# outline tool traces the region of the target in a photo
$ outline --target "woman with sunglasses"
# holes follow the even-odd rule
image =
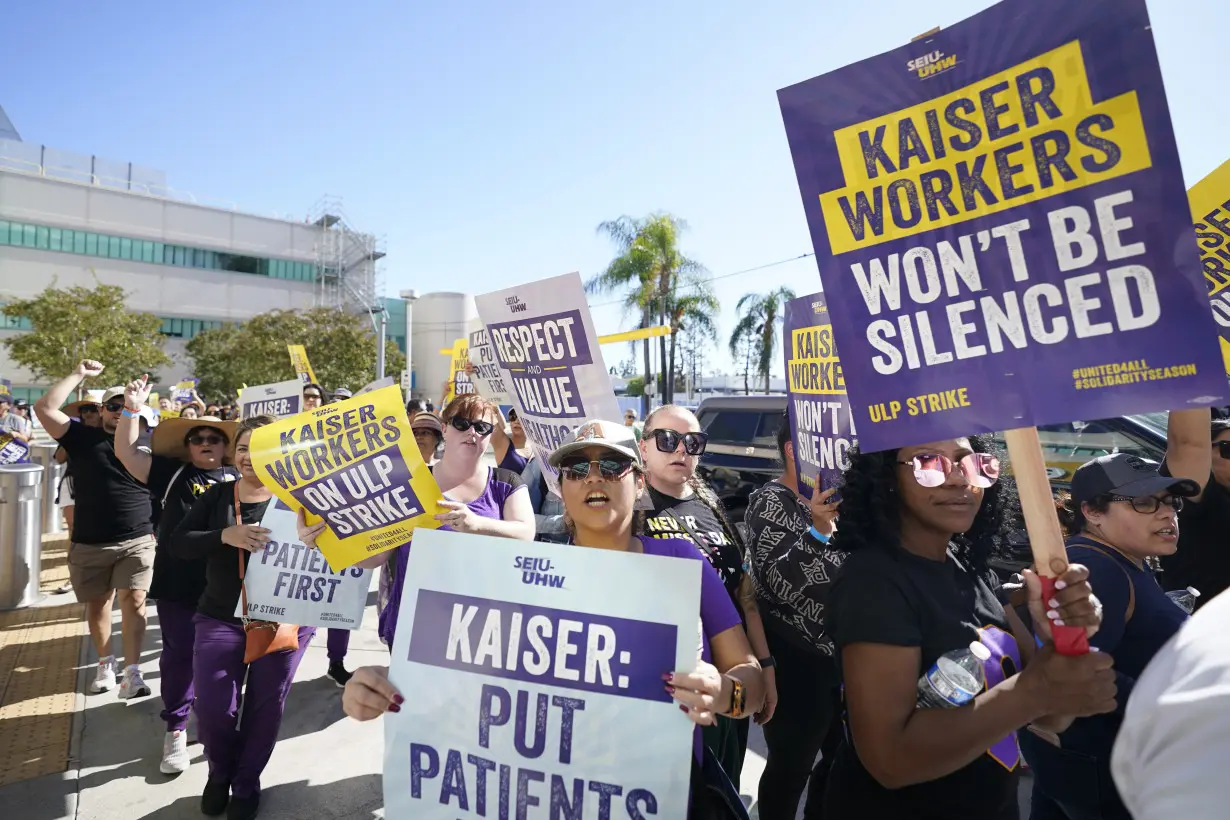
[[[1096,652],[1073,658],[1057,655],[1050,641],[1049,621],[1095,630],[1100,618],[1084,568],[1074,564],[1063,571],[1054,597],[1043,607],[1039,578],[1026,569],[1030,611],[1038,624],[1038,644],[1019,617],[999,601],[986,561],[1004,534],[1012,488],[999,481],[999,462],[983,440],[961,438],[872,453],[853,451],[841,492],[841,519],[832,544],[848,553],[829,593],[826,625],[837,648],[843,679],[847,729],[828,777],[824,816],[910,819],[1016,820],[1020,761],[1016,731],[1030,724],[1050,730],[1061,729],[1065,717],[1104,713],[1114,709],[1115,690],[1110,656]],[[973,642],[982,644],[974,658],[984,657],[985,687],[970,702],[951,708],[919,708],[919,681],[946,652],[968,649]]]
[[[664,405],[647,416],[639,445],[646,469],[648,486],[644,504],[649,511],[642,533],[652,538],[682,539],[693,542],[718,573],[743,620],[743,627],[763,670],[766,693],[764,708],[754,715],[760,725],[772,719],[777,700],[774,661],[770,653],[751,580],[744,562],[745,549],[737,529],[731,525],[715,492],[696,473],[697,464],[706,447],[707,437],[693,412],[675,405]],[[748,721],[722,718],[705,730],[705,741],[735,786],[739,787],[749,728]]]
[[[200,802],[201,813],[211,817],[225,813],[229,820],[251,820],[257,816],[260,799],[260,777],[277,741],[287,696],[300,661],[315,632],[315,627],[299,627],[297,648],[270,653],[245,664],[246,637],[243,622],[234,616],[241,598],[242,574],[252,555],[267,543],[269,530],[259,525],[273,495],[256,474],[248,449],[251,432],[276,420],[269,416],[257,416],[238,423],[232,456],[241,476],[238,481],[209,487],[170,534],[172,554],[184,560],[205,560],[207,581],[194,617],[195,645],[192,669],[198,730],[210,771]]]
[[[503,469],[487,467],[482,461],[499,415],[499,408],[476,393],[455,397],[444,410],[444,449],[442,457],[432,468],[432,473],[445,498],[440,504],[442,512],[434,517],[441,522],[440,529],[525,540],[534,538],[534,515],[520,475]],[[365,568],[382,567],[378,601],[380,637],[389,647],[393,646],[402,587],[401,575],[412,544],[408,542],[395,549],[381,553],[356,565]],[[301,509],[299,515],[299,536],[306,545],[314,546],[316,537],[324,530],[324,521],[308,526]]]
[[[1159,585],[1147,559],[1175,554],[1179,536],[1179,514],[1188,500],[1200,499],[1210,475],[1211,450],[1208,445],[1209,411],[1201,409],[1170,412],[1166,461],[1170,475],[1161,475],[1156,464],[1125,453],[1101,456],[1077,468],[1072,479],[1073,536],[1067,539],[1069,560],[1088,566],[1090,580],[1104,606],[1102,627],[1091,644],[1114,658],[1114,671],[1119,693],[1116,711],[1077,720],[1058,737],[1043,735],[1022,736],[1022,748],[1034,774],[1033,803],[1036,817],[1075,820],[1131,820],[1110,772],[1111,754],[1134,684],[1154,657],[1187,620],[1188,614],[1168,598]]]
[[[165,774],[183,773],[190,765],[186,728],[194,697],[192,665],[195,645],[194,617],[206,583],[206,559],[181,559],[171,554],[171,534],[195,503],[212,485],[238,480],[240,472],[227,464],[227,450],[238,424],[215,419],[165,418],[152,435],[152,453],[138,445],[138,413],[145,404],[151,391],[145,375],[124,387],[125,411],[118,423],[115,440],[116,455],[130,475],[150,489],[157,542],[149,597],[156,601],[162,645],[159,663],[163,708],[161,716],[166,725],[160,771]]]
[[[640,454],[631,430],[614,422],[595,420],[582,423],[572,440],[554,450],[548,461],[560,471],[562,496],[576,547],[699,560],[700,555],[689,542],[675,539],[654,539],[636,535],[637,500],[645,490]],[[733,607],[716,572],[702,566],[700,617],[703,634],[700,660],[692,672],[676,672],[667,679],[673,697],[696,727],[711,725],[718,715],[741,716],[759,710],[763,696],[761,673]],[[369,667],[357,670],[342,697],[346,713],[356,720],[369,720],[399,709],[403,699],[387,680],[387,668]],[[731,815],[710,803],[710,792],[693,788],[689,817],[710,818]],[[699,727],[694,736],[694,785],[699,779],[703,750]],[[726,798],[742,810],[736,794],[727,791]],[[635,753],[620,749],[615,753]]]

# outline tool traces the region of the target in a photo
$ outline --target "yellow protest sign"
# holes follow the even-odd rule
[[[306,351],[305,346],[297,344],[288,344],[287,347],[292,365],[301,380],[304,384],[313,383],[319,383],[316,378],[309,361]]]
[[[443,400],[443,406],[447,406],[455,396],[474,392],[474,388],[466,371],[469,358],[468,336],[455,340],[451,353],[450,377]]]
[[[435,518],[442,495],[415,443],[398,385],[394,385],[299,414],[254,430],[250,440],[251,459],[262,482],[291,510],[304,509],[309,524],[324,519],[327,526],[316,542],[332,569],[338,571],[378,553],[393,549],[409,541],[414,528],[439,526]]]
[[[1230,159],[1191,188],[1188,193],[1201,257],[1202,267],[1215,320],[1218,326],[1221,349],[1226,370],[1230,375]]]

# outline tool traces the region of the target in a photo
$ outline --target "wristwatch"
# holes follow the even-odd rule
[[[775,658],[771,655],[757,660],[762,670],[775,667]]]
[[[729,717],[736,719],[744,717],[745,713],[746,693],[743,683],[734,677],[726,676],[731,683],[731,703],[730,707],[725,714]]]

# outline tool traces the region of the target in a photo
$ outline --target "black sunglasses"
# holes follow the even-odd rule
[[[109,402],[103,405],[104,409],[112,413],[117,413],[122,411],[124,407],[124,401],[118,402]]]
[[[94,404],[85,404],[81,406],[79,412],[82,413],[95,413],[99,412],[99,407]]]
[[[462,432],[466,432],[472,427],[479,436],[486,436],[492,433],[494,429],[494,425],[492,423],[480,420],[473,420],[464,417],[456,416],[449,420],[449,424],[457,430]]]
[[[225,443],[225,439],[217,435],[195,435],[188,437],[187,442],[193,445],[212,445]]]
[[[518,417],[517,411],[514,409],[510,409],[508,413],[508,419],[510,422],[517,421]]]
[[[581,482],[590,476],[592,467],[596,465],[601,478],[605,480],[617,480],[623,477],[632,469],[633,460],[625,458],[608,458],[593,460],[580,457],[563,460],[560,465],[560,473],[563,478]]]
[[[1219,442],[1214,442],[1212,446],[1217,449],[1219,457],[1223,459],[1230,459],[1230,441],[1217,441]]]
[[[1155,514],[1163,504],[1169,505],[1178,513],[1184,508],[1184,501],[1182,497],[1168,495],[1161,498],[1154,496],[1130,497],[1119,495],[1109,495],[1110,501],[1129,503],[1135,512],[1146,514]]]
[[[685,452],[689,456],[697,456],[703,454],[707,448],[708,435],[703,432],[690,432],[683,434],[673,430],[665,429],[657,429],[652,432],[657,449],[662,452],[669,453],[675,452],[682,440]]]

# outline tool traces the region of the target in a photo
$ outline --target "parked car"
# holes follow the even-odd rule
[[[775,443],[778,430],[785,419],[787,400],[785,395],[713,396],[703,400],[697,412],[702,429],[709,434],[709,445],[697,469],[714,487],[734,522],[741,522],[751,493],[781,472]],[[1161,412],[1135,416],[1047,425],[1038,428],[1053,492],[1069,490],[1074,469],[1092,458],[1116,452],[1128,452],[1159,463],[1165,455],[1167,414]],[[1023,521],[1018,521],[1018,529],[1005,550],[991,562],[996,571],[1007,577],[1032,563]]]

